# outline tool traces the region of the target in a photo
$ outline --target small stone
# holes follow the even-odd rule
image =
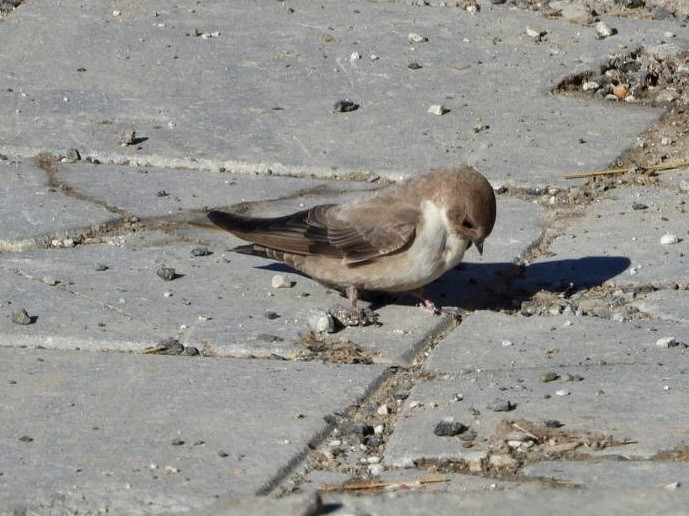
[[[507,400],[497,399],[492,402],[486,405],[486,408],[494,412],[506,412],[514,410],[516,407],[516,405]]]
[[[47,285],[54,286],[58,284],[59,282],[52,277],[50,276],[45,276],[41,279],[42,283],[43,283]]]
[[[679,239],[677,235],[671,234],[664,234],[660,239],[660,244],[663,245],[671,245],[675,244],[679,242]]]
[[[357,52],[353,52],[350,56],[350,62],[354,62],[362,59],[362,55]]]
[[[529,27],[525,28],[525,32],[530,38],[536,42],[540,42],[547,33],[547,31],[542,31],[533,29]]]
[[[114,17],[118,17],[121,16],[121,11],[117,10],[113,10],[112,13],[112,14]]]
[[[266,318],[267,318],[270,320],[274,320],[280,317],[281,316],[277,313],[273,311],[267,311],[265,314]]]
[[[636,211],[639,211],[648,209],[648,207],[646,204],[639,202],[634,202],[632,205],[632,209]]]
[[[387,404],[382,404],[377,408],[376,413],[379,415],[388,415],[390,412]]]
[[[412,43],[418,43],[427,42],[428,38],[416,33],[410,33],[408,36],[409,41]]]
[[[310,329],[315,333],[334,333],[336,328],[334,318],[330,313],[324,310],[316,308],[311,310],[308,315],[307,320]]]
[[[372,464],[368,466],[369,475],[374,476],[380,476],[384,471],[384,466],[381,464]]]
[[[679,181],[678,186],[680,191],[684,193],[689,193],[689,180],[685,179],[683,179]]]
[[[291,288],[294,283],[285,276],[281,274],[277,274],[272,277],[271,283],[273,288],[277,289],[280,288]]]
[[[357,110],[361,106],[349,100],[339,100],[334,104],[332,112],[337,113],[342,113],[349,112]]]
[[[136,135],[136,131],[132,130],[124,131],[118,138],[118,143],[123,147],[136,144],[137,140]]]
[[[185,444],[185,442],[183,439],[179,438],[176,438],[172,440],[171,443],[173,446],[179,446]]]
[[[180,470],[177,468],[170,465],[166,465],[163,469],[165,473],[171,474],[178,473],[179,473]]]
[[[31,324],[32,320],[31,318],[25,309],[21,309],[12,313],[11,317],[11,321],[15,324],[22,325],[27,325]]]
[[[436,424],[433,432],[437,436],[450,437],[458,435],[466,431],[468,428],[467,426],[461,423],[454,420],[454,418],[446,418]]]
[[[612,91],[615,96],[619,99],[621,99],[625,98],[628,92],[628,88],[626,85],[622,84],[617,84],[619,85],[614,86]]]
[[[512,341],[508,340],[502,340],[501,344],[503,348],[504,347],[510,347],[514,345],[514,344]]]
[[[542,374],[539,378],[540,381],[544,383],[550,382],[558,379],[561,377],[556,373],[552,372],[549,372]]]
[[[563,427],[564,425],[561,421],[554,419],[548,419],[543,421],[544,426],[548,428],[552,428],[554,429]]]
[[[110,268],[106,265],[101,263],[96,263],[94,266],[94,270],[100,272],[108,270]]]
[[[597,82],[593,81],[587,81],[582,84],[582,87],[583,91],[595,91],[599,89],[601,85]]]
[[[210,251],[208,247],[193,247],[191,251],[191,255],[194,257],[199,257],[213,255],[212,251]]]
[[[18,441],[28,443],[33,442],[34,439],[32,437],[25,435],[20,437],[19,437]]]
[[[170,281],[174,279],[178,276],[174,268],[168,267],[161,267],[155,272],[159,277],[166,281]]]
[[[172,292],[168,291],[165,291],[163,294],[164,297],[167,298],[173,297],[173,296]]]
[[[616,30],[612,28],[603,21],[598,21],[600,22],[596,22],[595,26],[599,39],[602,39],[611,36],[616,33]]]
[[[68,162],[76,162],[82,159],[78,150],[74,148],[72,148],[67,151],[63,161]]]
[[[562,389],[563,390],[558,390],[554,393],[558,396],[562,397],[570,395],[571,393],[570,391]]]
[[[507,1],[505,0],[490,0],[492,4],[497,5],[501,5],[505,3]]]
[[[662,348],[669,348],[678,346],[679,344],[675,337],[662,337],[657,340],[655,344],[659,347]]]
[[[198,349],[196,347],[192,346],[187,346],[189,347],[185,347],[183,352],[182,355],[187,356],[198,356],[200,353]]]
[[[422,68],[422,66],[418,63],[414,61],[407,63],[407,68],[411,70],[417,70]]]
[[[336,322],[344,327],[357,326],[366,326],[377,323],[378,318],[378,314],[369,308],[364,308],[344,307],[340,305],[336,305],[327,310],[330,315],[332,315]]]
[[[448,112],[449,112],[449,110],[441,104],[436,104],[438,105],[431,105],[428,109],[428,113],[438,116],[441,116]]]

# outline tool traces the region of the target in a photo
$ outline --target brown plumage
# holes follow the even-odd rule
[[[283,262],[328,286],[344,288],[355,307],[358,289],[388,292],[417,291],[459,263],[466,249],[473,243],[481,253],[484,239],[491,233],[495,221],[496,209],[494,193],[488,181],[469,165],[456,168],[440,170],[376,191],[361,199],[346,203],[320,205],[285,216],[272,218],[255,218],[217,211],[208,212],[208,217],[213,223],[239,237],[253,243],[235,248],[237,252],[261,256]]]

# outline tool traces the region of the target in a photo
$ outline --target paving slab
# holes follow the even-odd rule
[[[46,171],[32,164],[0,159],[0,220],[4,221],[0,228],[0,250],[19,250],[37,245],[47,245],[54,239],[65,239],[81,229],[94,228],[116,220],[120,217],[109,211],[103,206],[72,197],[66,192],[52,185]]]
[[[577,290],[600,284],[604,281],[617,286],[648,284],[667,286],[686,280],[689,263],[689,236],[685,209],[686,195],[662,189],[628,187],[613,190],[606,194],[596,203],[588,207],[585,214],[576,220],[557,238],[548,246],[548,256],[539,259],[533,264],[541,267],[527,268],[523,279],[514,282],[513,287],[534,290],[541,288],[562,290],[562,286],[573,282]],[[600,263],[597,268],[547,267],[550,263],[579,259],[586,256],[589,260],[596,258]],[[661,238],[668,234],[676,235],[680,242],[672,245],[661,245]],[[634,202],[645,205],[646,209],[633,209]]]
[[[563,374],[571,368],[574,373],[578,367],[603,363],[640,365],[674,361],[687,355],[683,349],[663,348],[656,344],[659,339],[672,336],[679,342],[686,342],[689,337],[688,325],[666,321],[637,320],[624,323],[592,317],[576,316],[564,316],[530,317],[485,311],[478,311],[465,318],[461,325],[433,349],[424,365],[427,370],[436,373],[456,373],[475,370],[498,370],[507,371],[538,367],[550,367],[554,372]]]
[[[401,514],[414,516],[430,514],[448,516],[464,513],[491,516],[523,516],[557,514],[565,516],[598,516],[602,514],[622,514],[634,516],[644,516],[648,514],[661,514],[669,516],[680,516],[686,514],[686,505],[689,501],[689,495],[681,490],[671,492],[661,489],[620,489],[613,492],[601,489],[583,490],[535,488],[529,490],[447,494],[408,492],[385,493],[368,496],[345,495],[337,493],[322,494],[322,503],[327,513],[337,516],[358,515],[395,516]],[[308,514],[304,509],[316,499],[313,492],[279,499],[257,498],[221,503],[203,515],[225,515],[229,516],[249,514],[259,516],[277,514],[301,515]]]
[[[65,351],[1,349],[3,430],[0,510],[44,513],[51,511],[165,513],[175,510],[189,510],[213,503],[220,496],[247,497],[271,486],[284,470],[301,458],[308,444],[328,429],[323,417],[360,400],[382,372],[375,366],[343,366],[309,363],[233,361],[223,359],[86,353]]]
[[[256,215],[281,215],[314,204],[348,200],[377,185],[357,182],[343,182],[154,168],[58,163],[53,166],[53,178],[66,185],[76,198],[130,217],[135,214],[143,223],[89,239],[85,245],[67,249],[41,249],[30,252],[6,254],[0,266],[36,282],[46,277],[58,282],[60,300],[73,297],[100,307],[101,312],[83,320],[84,325],[98,328],[95,335],[76,334],[74,339],[52,339],[49,347],[127,350],[144,350],[167,335],[221,356],[278,356],[293,358],[305,349],[301,341],[309,333],[307,319],[312,310],[347,303],[337,294],[271,260],[234,254],[226,251],[243,242],[227,232],[212,230],[205,218],[205,206],[229,206]],[[499,195],[500,216],[510,220],[530,221],[508,228],[501,224],[492,236],[483,261],[452,271],[433,285],[429,292],[445,305],[467,305],[493,279],[539,239],[544,223],[539,205]],[[427,337],[447,328],[451,322],[415,308],[416,300],[410,297],[377,308],[383,327],[351,328],[339,335],[372,350],[377,361],[388,363],[408,363]],[[76,321],[80,316],[65,302],[35,303],[25,295],[26,308],[40,315],[43,329],[66,330],[54,322],[64,318]],[[7,342],[12,343],[19,333],[24,344],[46,345],[45,336],[35,327],[18,329],[6,320],[3,330]],[[104,310],[127,323],[117,325],[118,335],[103,330],[101,317]],[[271,279],[277,273],[286,275],[294,286],[289,289],[273,289]],[[174,267],[179,278],[165,283],[156,273],[160,267]],[[203,257],[193,257],[191,250],[203,243],[213,254]],[[466,254],[468,260],[481,260],[473,250]],[[107,271],[96,270],[95,264],[105,264]],[[269,320],[267,312],[279,315]]]
[[[627,457],[648,458],[685,444],[689,433],[689,411],[681,401],[689,388],[688,370],[683,364],[686,358],[686,350],[669,356],[664,364],[584,366],[566,370],[575,377],[574,381],[542,382],[543,375],[553,372],[553,368],[536,368],[493,371],[478,371],[464,374],[444,375],[441,379],[429,381],[414,387],[405,403],[402,415],[386,448],[385,463],[396,466],[409,466],[421,459],[441,460],[456,459],[468,462],[485,460],[490,448],[483,441],[470,448],[463,447],[459,439],[434,436],[434,428],[443,419],[451,417],[476,431],[480,440],[495,435],[498,423],[504,420],[526,420],[541,424],[547,420],[557,420],[564,424],[563,429],[584,434],[600,433],[631,442],[625,445],[606,448],[599,452],[582,446],[577,452],[609,454]],[[509,401],[514,408],[507,412],[496,412],[488,407],[496,400]]]
[[[590,461],[585,462],[563,461],[546,461],[527,466],[521,471],[525,476],[549,479],[581,487],[597,489],[647,489],[656,487],[670,489],[684,488],[689,482],[689,469],[685,462],[639,461]]]
[[[518,184],[565,184],[562,172],[605,168],[663,111],[620,103],[554,96],[549,91],[565,76],[598,68],[612,52],[644,46],[679,52],[688,47],[686,33],[674,22],[615,19],[616,36],[598,40],[594,27],[583,27],[489,4],[475,15],[459,9],[358,1],[343,9],[339,1],[274,3],[259,7],[249,0],[234,2],[231,10],[219,0],[189,7],[155,0],[120,7],[114,16],[112,2],[72,0],[60,3],[37,0],[22,5],[3,23],[3,43],[13,50],[0,56],[6,87],[0,95],[0,152],[21,157],[47,151],[60,155],[75,147],[84,158],[121,163],[303,174],[384,173],[397,177],[466,160],[477,165],[491,178]],[[334,102],[348,98],[360,106],[355,112],[333,113]],[[119,146],[122,132],[136,130],[135,144]],[[528,26],[548,34],[538,43],[525,33]],[[433,104],[442,104],[450,111],[441,117],[427,113]],[[419,33],[428,41],[410,44],[409,33]],[[45,33],[46,24],[56,24],[64,30]],[[666,44],[668,30],[678,35]],[[567,149],[553,159],[553,149]],[[413,61],[422,68],[408,68]]]
[[[642,312],[657,319],[673,321],[685,324],[689,323],[689,291],[685,290],[661,290],[647,294],[641,299],[632,304]]]

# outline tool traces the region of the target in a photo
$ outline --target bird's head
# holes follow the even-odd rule
[[[449,212],[450,218],[456,225],[456,232],[468,240],[471,244],[475,245],[480,254],[482,254],[484,240],[491,234],[496,218],[496,202],[493,189],[487,179],[474,169],[467,167],[460,176],[460,180],[455,193],[455,206]]]

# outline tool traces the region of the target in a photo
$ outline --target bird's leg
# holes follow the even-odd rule
[[[354,286],[347,286],[345,289],[346,294],[353,308],[357,308],[358,292],[358,288]]]

